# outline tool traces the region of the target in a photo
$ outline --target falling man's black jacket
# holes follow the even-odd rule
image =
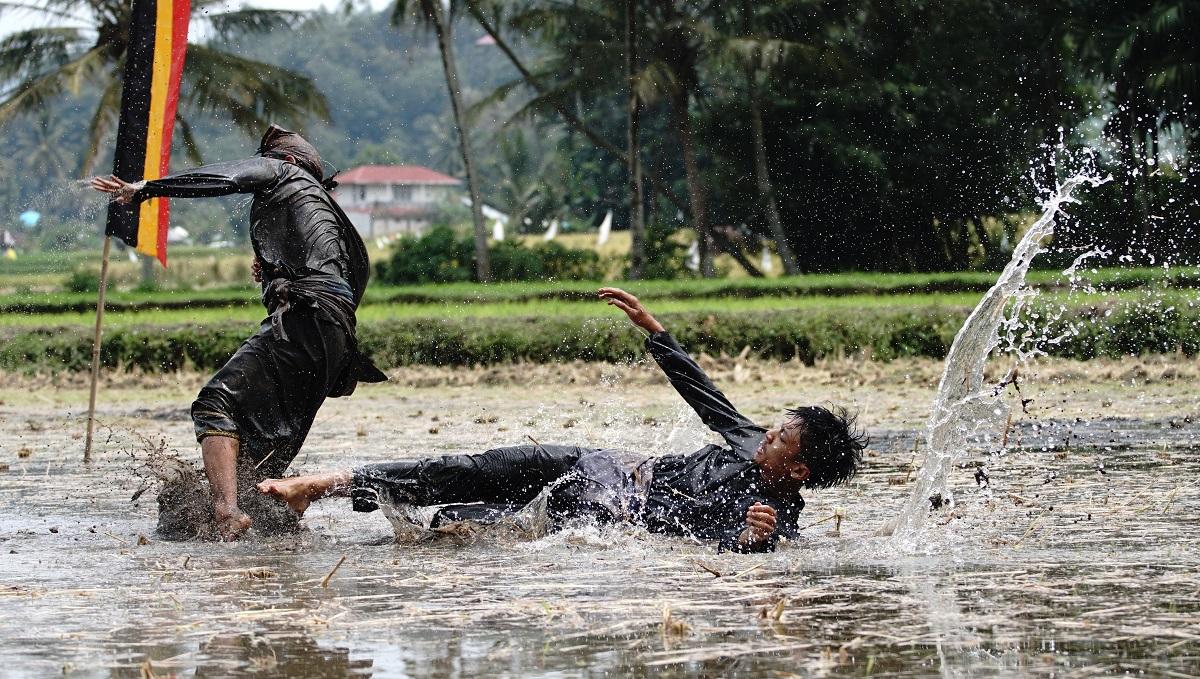
[[[650,531],[719,541],[721,549],[740,551],[773,551],[780,536],[794,536],[803,501],[800,497],[778,498],[766,491],[753,457],[766,432],[736,411],[695,362],[667,332],[659,332],[648,337],[646,346],[676,389],[709,427],[723,436],[728,447],[709,445],[688,455],[668,455],[644,460],[632,471],[620,451],[561,445],[526,445],[497,448],[480,453],[367,465],[354,470],[350,493],[355,511],[375,511],[381,501],[389,504],[444,505],[433,524],[466,519],[487,522],[523,506],[549,488],[547,512],[554,526],[576,519],[643,523]],[[749,550],[738,544],[747,511],[756,501],[770,505],[777,511],[777,531],[768,539]]]
[[[777,511],[777,530],[757,551],[773,551],[780,536],[794,537],[798,530],[798,517],[805,503],[798,494],[792,498],[776,498],[767,493],[753,459],[766,431],[738,412],[721,391],[717,389],[700,367],[666,331],[650,335],[645,346],[677,391],[708,427],[723,437],[727,446],[708,445],[690,454],[661,456],[652,461],[653,473],[642,518],[651,530],[720,541],[722,549],[741,551],[736,538],[744,530],[746,511],[756,502],[769,505]]]

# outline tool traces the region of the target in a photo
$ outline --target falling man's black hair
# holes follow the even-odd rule
[[[862,462],[862,452],[869,443],[869,439],[856,425],[856,415],[848,413],[845,408],[835,406],[832,411],[821,406],[807,406],[787,410],[788,419],[797,423],[800,432],[801,450],[798,457],[810,468],[810,475],[803,484],[810,488],[825,488],[846,482],[856,473]]]

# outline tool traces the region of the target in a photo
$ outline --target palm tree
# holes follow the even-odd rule
[[[754,3],[749,0],[743,0],[738,4],[730,4],[716,29],[719,41],[718,59],[731,64],[743,73],[745,81],[745,98],[750,120],[756,185],[768,227],[787,274],[791,276],[802,272],[783,225],[768,165],[762,107],[763,91],[770,84],[771,69],[787,60],[795,70],[801,63],[814,79],[819,78],[818,71],[833,64],[845,69],[845,56],[833,52],[834,48],[813,31],[823,27],[811,20],[817,13],[812,0],[790,0],[773,3]],[[787,35],[798,31],[804,32],[801,36]]]
[[[570,128],[584,136],[596,147],[605,151],[624,163],[629,164],[628,153],[606,139],[577,115],[566,102],[579,89],[572,89],[571,82],[552,87],[542,82],[553,78],[548,74],[534,74],[515,52],[499,30],[505,2],[493,0],[469,0],[467,9],[519,73],[520,79],[502,86],[476,106],[479,107],[508,97],[518,85],[525,85],[534,90],[538,97],[523,107],[522,113],[546,109],[554,110]],[[675,193],[668,182],[657,176],[648,168],[642,168],[642,176],[659,193],[681,211],[688,212],[688,207],[683,199]],[[523,23],[534,26],[554,18],[554,9],[543,11],[535,7],[523,7],[509,22],[519,27]],[[639,102],[643,102],[650,91],[643,77],[636,77],[633,82]],[[589,78],[577,77],[575,87],[582,81],[593,87],[598,84]]]
[[[1188,103],[1200,95],[1200,50],[1196,46],[1195,35],[1200,26],[1200,14],[1184,0],[1159,0],[1146,4],[1103,4],[1088,8],[1076,26],[1080,56],[1099,71],[1112,85],[1114,111],[1104,131],[1119,144],[1123,218],[1129,228],[1144,224],[1147,205],[1153,191],[1149,172],[1141,168],[1158,165],[1160,134],[1165,126],[1172,123],[1187,124],[1196,120]]]
[[[469,127],[464,106],[452,42],[452,24],[458,9],[458,3],[451,0],[397,0],[392,10],[391,19],[393,25],[400,25],[410,20],[435,33],[441,55],[453,113],[458,131],[459,143],[471,201],[476,261],[476,279],[481,282],[491,281],[490,260],[487,241],[488,237],[482,213],[482,201],[469,140]]]
[[[629,278],[634,281],[642,278],[646,261],[645,240],[645,227],[642,200],[642,180],[640,160],[640,101],[638,96],[636,78],[638,66],[638,0],[626,0],[625,13],[625,54],[627,89],[627,165],[631,244]]]
[[[513,234],[523,232],[526,219],[534,226],[563,216],[566,211],[566,198],[561,194],[562,170],[554,150],[556,139],[545,130],[530,126],[514,126],[498,138],[499,182],[497,196],[502,208],[509,214],[509,224]]]
[[[516,30],[540,33],[557,46],[543,62],[540,74],[535,74],[522,64],[496,30],[502,3],[473,0],[467,8],[521,73],[521,80],[499,88],[491,99],[505,98],[519,83],[531,86],[538,95],[524,110],[552,108],[597,146],[630,164],[631,156],[586,126],[567,102],[604,91],[634,90],[639,102],[650,102],[662,96],[668,100],[685,172],[689,200],[683,202],[664,181],[647,172],[645,178],[682,211],[689,214],[700,241],[702,275],[714,276],[713,247],[719,245],[753,276],[762,275],[737,247],[712,230],[708,220],[706,197],[697,156],[690,109],[700,89],[699,69],[710,48],[712,35],[709,14],[716,11],[715,6],[669,0],[646,4],[644,11],[615,11],[613,3],[589,2],[564,3],[536,2],[517,7],[507,22]],[[632,78],[623,54],[611,50],[610,45],[625,43],[631,30],[638,34],[642,60]],[[625,25],[626,17],[636,20],[637,26]],[[494,23],[488,16],[485,8],[498,18]]]
[[[34,26],[9,34],[0,43],[0,125],[20,115],[39,112],[63,94],[79,95],[85,88],[100,93],[88,127],[88,142],[81,161],[81,175],[91,175],[103,144],[118,122],[125,59],[130,31],[132,4],[124,0],[30,0],[0,3],[0,19],[20,15]],[[235,55],[218,47],[221,43],[299,24],[305,15],[299,12],[253,9],[223,10],[224,0],[191,0],[193,34],[212,36],[205,42],[189,42],[177,121],[184,150],[192,161],[201,163],[201,155],[190,130],[189,118],[203,113],[227,116],[239,129],[256,136],[270,120],[294,126],[311,116],[329,120],[328,103],[309,78],[290,70]]]

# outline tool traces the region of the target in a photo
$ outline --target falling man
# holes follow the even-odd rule
[[[250,210],[250,239],[255,255],[253,270],[269,315],[259,328],[201,390],[190,410],[211,490],[211,514],[219,538],[235,540],[257,522],[242,509],[248,499],[253,504],[255,482],[282,474],[298,453],[325,398],[349,395],[359,381],[378,382],[387,378],[357,351],[355,312],[368,282],[369,264],[362,239],[327,191],[334,185],[323,178],[323,164],[315,148],[299,135],[272,124],[263,137],[256,156],[238,161],[208,165],[155,180],[130,183],[113,176],[91,180],[92,187],[119,202],[134,204],[153,197],[198,198],[243,193],[254,194]],[[169,519],[174,508],[164,505],[160,494],[160,530],[170,533],[187,528]]]
[[[747,552],[773,551],[781,536],[795,537],[804,488],[824,488],[849,480],[860,466],[866,439],[843,409],[806,406],[789,411],[780,426],[767,430],[740,414],[697,364],[631,293],[615,288],[601,288],[599,297],[625,312],[633,324],[649,333],[645,346],[681,396],[709,428],[722,436],[727,446],[709,445],[688,455],[664,455],[632,463],[617,451],[558,445],[525,445],[492,449],[483,453],[377,464],[332,473],[268,480],[258,484],[259,491],[279,498],[299,514],[313,501],[328,496],[350,496],[355,511],[372,511],[381,504],[445,505],[434,518],[434,525],[465,518],[486,521],[519,509],[546,491],[547,513],[552,529],[575,520],[634,523],[654,532],[719,541],[719,548]]]

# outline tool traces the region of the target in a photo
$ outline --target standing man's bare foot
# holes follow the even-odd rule
[[[252,526],[252,519],[237,507],[229,508],[214,507],[214,516],[219,538],[223,541],[235,541],[241,538]]]
[[[268,479],[256,485],[259,492],[276,497],[283,501],[294,511],[302,515],[313,500],[335,494],[339,490],[350,485],[350,472],[310,475],[281,479]]]

